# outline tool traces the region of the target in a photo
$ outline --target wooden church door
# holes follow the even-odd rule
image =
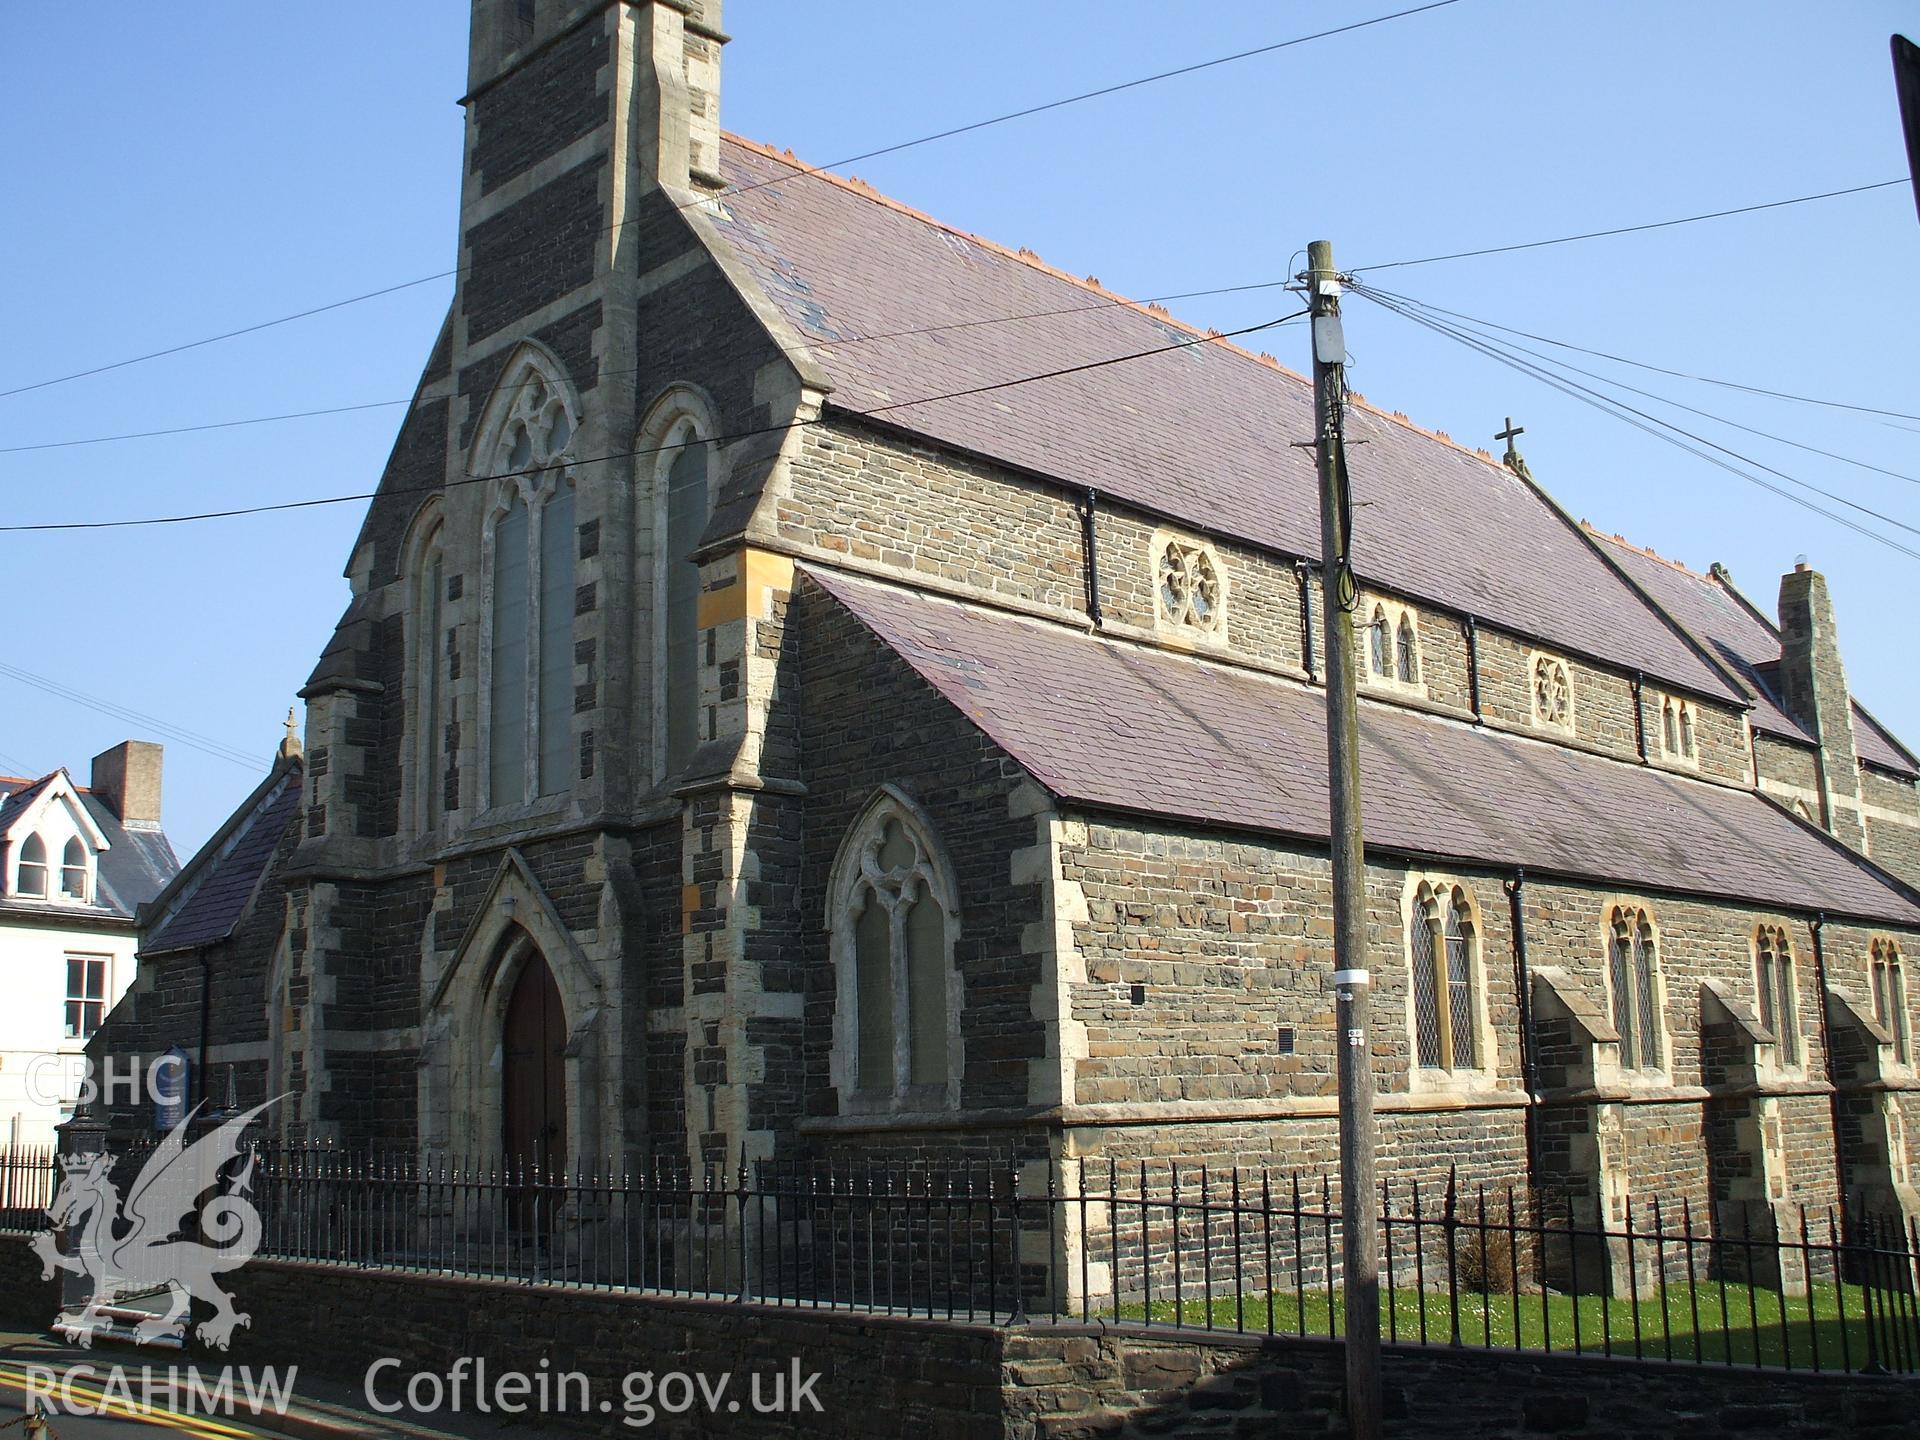
[[[502,1089],[503,1153],[512,1173],[536,1165],[549,1184],[566,1166],[566,1102],[564,1064],[565,1022],[558,989],[543,958],[537,952],[527,959],[510,995],[504,1020]],[[531,1186],[524,1195],[516,1197],[516,1221],[532,1221],[535,1198]]]

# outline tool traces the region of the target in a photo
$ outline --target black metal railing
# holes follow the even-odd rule
[[[1122,1322],[1156,1327],[1305,1336],[1340,1334],[1344,1308],[1339,1205],[1329,1176],[1163,1162],[889,1164],[881,1162],[553,1169],[263,1145],[233,1164],[260,1218],[259,1256],[341,1267],[491,1277],[506,1283],[654,1293],[807,1308],[870,1311],[996,1323]],[[1576,1195],[1463,1185],[1451,1174],[1382,1184],[1379,1205],[1382,1333],[1391,1342],[1815,1370],[1920,1373],[1920,1232],[1913,1217],[1800,1206],[1632,1199],[1610,1214]],[[0,1153],[0,1228],[38,1231],[60,1174],[45,1152]],[[116,1179],[137,1171],[141,1155],[117,1156]]]

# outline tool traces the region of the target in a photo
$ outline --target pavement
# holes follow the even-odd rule
[[[294,1357],[237,1365],[224,1377],[221,1359],[102,1340],[86,1350],[44,1333],[0,1328],[0,1440],[26,1440],[25,1408],[31,1389],[45,1414],[48,1440],[122,1440],[156,1426],[205,1440],[252,1440],[256,1437],[290,1437],[294,1440],[524,1440],[577,1431],[503,1421],[498,1413],[435,1414],[432,1426],[408,1411],[382,1415],[371,1408],[361,1386],[313,1374]],[[230,1380],[231,1399],[223,1398],[219,1388],[223,1378]],[[382,1395],[399,1396],[397,1382]]]

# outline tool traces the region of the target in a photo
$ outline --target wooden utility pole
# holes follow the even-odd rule
[[[1328,241],[1309,245],[1307,278],[1312,316],[1316,455],[1320,501],[1334,939],[1334,987],[1336,999],[1347,1410],[1351,1440],[1379,1440],[1381,1429],[1378,1250],[1375,1212],[1374,1086],[1367,1030],[1369,988],[1356,692],[1354,611],[1358,594],[1349,562],[1352,507],[1344,456],[1344,344],[1340,315],[1340,286]]]

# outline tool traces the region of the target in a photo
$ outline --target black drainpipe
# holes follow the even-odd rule
[[[1829,1106],[1833,1140],[1836,1189],[1841,1201],[1843,1217],[1847,1212],[1845,1149],[1842,1127],[1842,1104],[1837,1081],[1828,1002],[1828,986],[1824,945],[1825,913],[1819,911],[1810,922],[1818,995],[1824,1073],[1830,1088]]]
[[[1632,680],[1632,691],[1634,706],[1636,746],[1638,757],[1642,763],[1648,763],[1648,754],[1646,740],[1643,695],[1644,678],[1642,672],[1635,671]]]
[[[1085,503],[1082,512],[1083,544],[1085,555],[1088,617],[1095,628],[1103,626],[1103,613],[1101,604],[1096,533],[1097,491],[1089,485],[1085,492]]]
[[[1476,724],[1484,723],[1482,710],[1477,619],[1469,613],[1464,620],[1464,629],[1467,647],[1469,698],[1471,710]]]
[[[1317,680],[1315,642],[1312,619],[1310,568],[1305,560],[1295,561],[1294,568],[1297,583],[1303,648],[1303,668],[1310,681]]]
[[[1528,1101],[1525,1113],[1525,1138],[1530,1186],[1537,1195],[1543,1187],[1539,1169],[1539,1147],[1537,1107],[1540,1087],[1524,911],[1525,872],[1523,867],[1516,867],[1513,878],[1504,884],[1509,897],[1512,941],[1520,1025],[1519,1036],[1523,1075]]]

